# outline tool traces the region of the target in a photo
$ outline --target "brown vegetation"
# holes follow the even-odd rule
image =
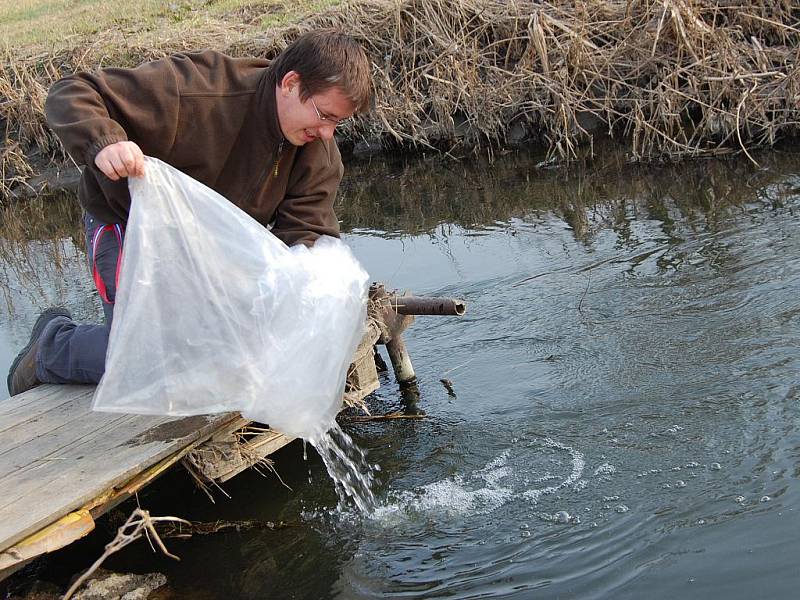
[[[362,40],[372,60],[378,101],[372,114],[342,128],[344,142],[366,140],[415,148],[433,146],[453,154],[535,139],[544,143],[551,153],[568,160],[597,133],[608,133],[629,143],[633,160],[646,160],[738,152],[773,143],[780,137],[797,133],[800,120],[800,8],[789,0],[552,0],[541,2],[490,0],[352,0],[289,26],[263,33],[247,27],[246,21],[258,18],[258,4],[201,31],[177,31],[173,39],[111,31],[66,49],[7,52],[0,70],[0,114],[6,133],[0,153],[1,197],[32,177],[45,161],[66,162],[58,142],[45,125],[41,111],[46,89],[59,75],[105,65],[131,65],[172,52],[211,47],[236,55],[273,56],[300,32],[322,26],[335,26]]]

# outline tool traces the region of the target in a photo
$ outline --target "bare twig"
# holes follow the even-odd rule
[[[145,535],[152,540],[165,555],[176,560],[180,560],[178,556],[171,554],[166,548],[153,525],[160,522],[170,522],[191,525],[188,521],[175,517],[151,517],[147,511],[137,507],[124,524],[118,529],[116,537],[106,545],[105,550],[92,566],[71,585],[64,596],[64,600],[69,600],[80,587],[100,566],[109,556]]]

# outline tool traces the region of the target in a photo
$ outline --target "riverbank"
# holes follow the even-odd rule
[[[800,8],[787,2],[708,0],[665,0],[661,2],[581,2],[553,0],[534,5],[493,0],[355,0],[288,14],[286,4],[255,2],[189,25],[177,20],[172,28],[124,26],[73,37],[61,44],[23,46],[6,51],[0,76],[0,117],[7,133],[0,154],[2,173],[1,198],[53,187],[53,177],[39,177],[47,166],[63,174],[70,162],[44,121],[42,109],[48,86],[63,74],[108,65],[132,65],[174,52],[212,48],[236,55],[274,56],[301,32],[320,27],[337,27],[360,39],[372,60],[376,90],[375,111],[340,128],[341,142],[347,152],[434,149],[459,157],[516,146],[541,145],[554,159],[571,160],[599,134],[611,135],[629,146],[632,160],[647,161],[736,153],[774,144],[779,138],[798,133],[800,113]],[[288,15],[279,20],[264,20],[274,14]]]

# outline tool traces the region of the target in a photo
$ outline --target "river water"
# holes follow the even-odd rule
[[[153,553],[143,541],[110,558],[106,565],[114,570],[166,573],[173,598],[723,598],[796,598],[800,549],[800,351],[800,156],[775,152],[757,156],[758,168],[745,160],[707,161],[645,169],[625,162],[624,154],[609,153],[584,166],[550,168],[527,156],[496,157],[494,164],[433,159],[351,166],[338,208],[347,240],[374,279],[418,294],[462,297],[469,304],[465,317],[419,317],[405,337],[418,375],[422,419],[343,424],[371,462],[380,464],[374,490],[378,507],[371,515],[337,510],[337,496],[320,458],[297,442],[273,457],[287,489],[273,476],[246,473],[228,483],[212,505],[182,472],[169,475],[139,497],[151,512],[204,521],[253,519],[285,523],[275,530],[249,530],[165,541],[180,563]],[[8,309],[0,318],[0,367],[7,368],[39,307],[59,300],[86,318],[99,315],[77,241],[62,232],[21,244],[4,243],[1,276]],[[57,581],[90,564],[113,534],[109,523],[93,538],[40,564],[32,575]],[[387,375],[370,403],[374,414],[407,408],[408,402]]]

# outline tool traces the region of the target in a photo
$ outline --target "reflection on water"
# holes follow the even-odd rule
[[[569,172],[544,170],[522,156],[507,156],[491,165],[440,160],[352,167],[338,208],[347,240],[374,279],[422,294],[463,296],[470,306],[463,319],[419,317],[406,336],[417,371],[423,420],[350,424],[346,430],[382,469],[376,476],[376,512],[369,518],[336,510],[338,498],[320,461],[289,448],[276,465],[292,491],[248,473],[225,487],[233,498],[211,505],[176,478],[142,499],[151,510],[199,520],[242,519],[286,520],[298,526],[269,532],[232,533],[170,544],[183,560],[175,564],[156,558],[145,548],[131,548],[109,561],[112,569],[163,570],[178,595],[201,598],[559,598],[793,598],[800,580],[795,563],[800,550],[800,443],[798,337],[800,328],[800,159],[774,153],[757,157],[760,163],[705,161],[645,170],[611,154],[586,169]],[[46,262],[35,240],[25,261],[4,258],[2,279],[11,290],[12,318],[0,323],[2,344],[16,347],[27,334],[28,311],[39,302],[62,293],[70,309],[94,303],[88,287],[71,287],[83,269],[80,247],[62,234],[58,241],[67,251],[57,275],[42,275],[36,292],[15,273]],[[399,409],[402,395],[387,378],[372,402],[376,412]],[[445,377],[453,383],[454,396],[439,381]]]
[[[99,320],[102,314],[86,265],[82,228],[80,226],[80,210],[76,199],[72,197],[54,197],[33,201],[16,203],[0,208],[0,365],[4,382],[7,369],[19,349],[26,344],[35,318],[42,309],[52,305],[69,306],[80,319]],[[0,385],[0,399],[8,397],[6,386]]]

